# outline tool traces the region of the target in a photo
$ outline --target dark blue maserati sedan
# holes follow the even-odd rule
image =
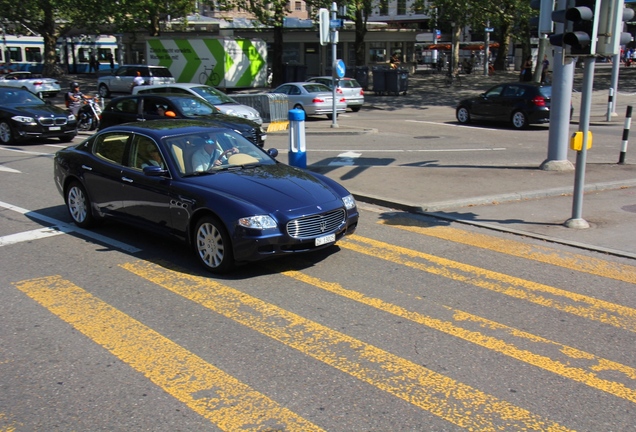
[[[212,273],[228,272],[238,263],[329,247],[345,235],[355,232],[359,216],[355,200],[343,186],[325,176],[285,165],[275,160],[277,149],[264,150],[231,129],[217,128],[199,120],[158,120],[151,122],[131,123],[104,129],[77,145],[58,151],[54,163],[54,178],[74,224],[87,229],[103,218],[111,218],[149,230],[178,238],[190,244],[201,264]]]

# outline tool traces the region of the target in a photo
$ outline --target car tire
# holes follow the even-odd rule
[[[511,117],[511,122],[512,126],[516,129],[524,129],[528,127],[528,122],[527,115],[522,111],[514,111]]]
[[[92,213],[91,203],[85,189],[78,181],[70,183],[66,190],[65,199],[67,209],[76,226],[83,228],[89,228],[96,224],[96,219]]]
[[[199,261],[205,269],[213,273],[221,274],[230,271],[234,265],[234,260],[232,246],[229,235],[220,220],[212,216],[203,216],[196,224],[193,239],[195,253]]]
[[[13,132],[11,128],[10,124],[5,121],[1,121],[3,122],[0,122],[0,142],[3,144],[11,144],[13,141]]]
[[[72,141],[75,136],[73,135],[65,135],[59,137],[60,142],[64,143],[68,143]]]
[[[332,115],[334,114],[328,114],[326,115],[329,120],[332,120],[334,116]],[[336,118],[338,117],[338,113],[336,113]]]
[[[470,123],[471,119],[470,113],[468,109],[468,108],[461,106],[457,108],[456,113],[456,117],[459,123],[464,124]]]
[[[110,96],[110,92],[108,88],[105,84],[100,84],[98,90],[100,97],[105,98]]]
[[[356,107],[351,107],[352,112],[359,112],[361,108],[360,106],[354,106]]]

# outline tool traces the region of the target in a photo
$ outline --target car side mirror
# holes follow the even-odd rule
[[[267,154],[273,158],[275,158],[277,157],[279,153],[277,149],[275,148],[271,148],[267,150]]]
[[[483,93],[479,95],[481,96],[480,97],[484,98],[488,97],[486,95],[486,93]]]

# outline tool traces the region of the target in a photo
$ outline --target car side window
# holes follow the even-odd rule
[[[498,97],[501,95],[503,88],[503,86],[497,86],[493,88],[492,88],[485,93],[485,96],[488,97]]]
[[[119,165],[123,165],[124,157],[127,143],[131,134],[119,132],[114,132],[112,133],[106,133],[99,136],[95,141],[93,147],[93,153],[100,158]]]
[[[116,73],[116,76],[126,76],[127,74],[128,68],[126,67],[122,67],[118,69]]]
[[[137,106],[138,102],[136,98],[128,98],[118,102],[112,106],[112,111],[125,113],[136,114],[137,112]]]
[[[299,95],[301,94],[300,89],[294,86],[292,87],[290,87],[290,91],[287,93],[290,95]]]
[[[141,170],[147,166],[154,166],[165,167],[165,163],[157,145],[151,138],[144,136],[136,135],[132,142],[131,151],[131,163],[129,165],[136,169]]]

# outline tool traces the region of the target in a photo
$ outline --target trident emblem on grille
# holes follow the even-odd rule
[[[320,228],[321,232],[325,232],[327,228],[327,222],[323,219],[321,219],[320,224]]]

